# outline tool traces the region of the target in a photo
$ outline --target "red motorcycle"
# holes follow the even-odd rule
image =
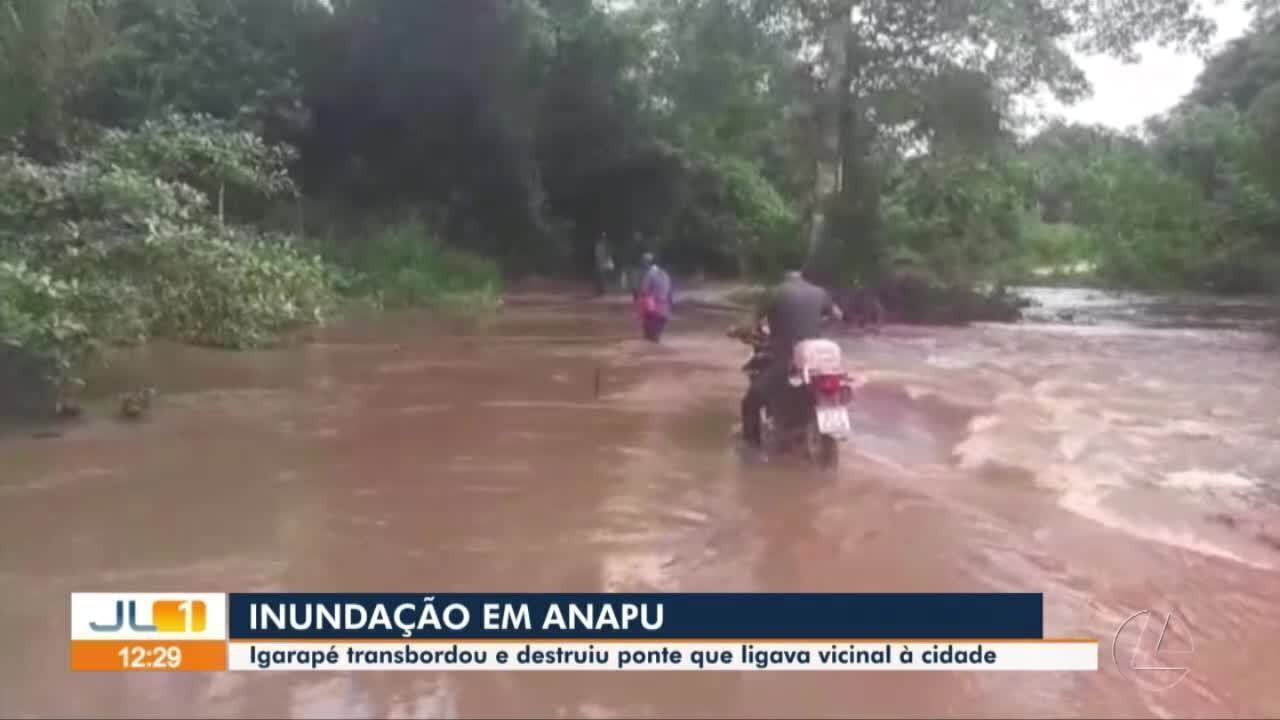
[[[841,346],[829,339],[814,339],[799,342],[794,349],[787,385],[766,402],[762,427],[766,446],[784,455],[797,447],[803,448],[807,457],[824,467],[835,467],[839,460],[839,444],[852,436],[848,406],[852,403],[855,384],[852,377],[843,370]],[[768,326],[762,323],[754,328],[733,330],[728,334],[752,347],[752,354],[742,369],[752,380],[771,362]]]

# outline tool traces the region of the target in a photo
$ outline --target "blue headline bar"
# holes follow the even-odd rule
[[[229,594],[229,638],[234,639],[313,639],[336,640],[377,639],[704,639],[708,640],[829,639],[1043,639],[1043,594],[1012,594],[370,594]]]

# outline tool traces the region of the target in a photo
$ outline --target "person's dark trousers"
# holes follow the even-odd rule
[[[644,337],[651,342],[659,342],[667,324],[667,318],[656,314],[645,314],[642,323]]]
[[[787,363],[771,361],[762,371],[753,378],[741,402],[741,417],[743,438],[746,443],[756,448],[762,445],[762,420],[761,413],[771,395],[786,383],[787,375]]]
[[[597,270],[593,277],[595,290],[598,296],[603,296],[607,294],[607,280],[606,273],[601,270]]]

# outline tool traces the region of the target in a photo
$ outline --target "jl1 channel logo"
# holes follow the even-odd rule
[[[207,625],[207,604],[201,600],[157,600],[150,602],[150,611],[151,623],[140,622],[138,615],[139,600],[133,599],[116,599],[115,604],[115,615],[113,621],[105,623],[90,620],[90,627],[94,632],[113,633],[126,629],[133,632],[198,633],[203,632]]]
[[[73,640],[117,640],[121,639],[156,640],[175,638],[208,639],[226,639],[226,595],[219,593],[72,593],[72,630]]]

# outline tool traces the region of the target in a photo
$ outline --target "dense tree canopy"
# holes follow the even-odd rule
[[[677,271],[765,274],[808,257],[834,282],[873,282],[907,261],[945,285],[1016,281],[1042,266],[1094,268],[1095,279],[1122,285],[1207,287],[1229,292],[1270,289],[1280,278],[1280,87],[1280,30],[1274,1],[1259,0],[1252,29],[1214,54],[1186,100],[1136,133],[1051,123],[1029,138],[1013,109],[1018,98],[1045,91],[1071,102],[1090,89],[1069,51],[1076,48],[1129,58],[1144,41],[1201,48],[1214,29],[1197,2],[1072,0],[431,0],[0,0],[0,186],[0,260],[7,268],[0,301],[10,339],[52,310],[42,279],[85,282],[84,248],[133,248],[119,257],[134,258],[159,237],[205,238],[208,258],[285,233],[340,265],[339,287],[379,288],[383,298],[429,298],[467,278],[486,285],[494,275],[475,255],[507,271],[572,275],[586,270],[595,238],[606,233],[624,263],[646,249],[658,250]],[[226,288],[275,298],[295,281],[247,271]],[[168,332],[186,336],[226,335],[206,318]],[[294,252],[263,261],[284,274]],[[154,296],[139,312],[159,312]]]
[[[1280,157],[1280,102],[1280,33],[1274,24],[1260,23],[1210,57],[1190,94],[1172,110],[1148,121],[1142,134],[1054,124],[1023,145],[1022,155],[1037,168],[1041,225],[1034,234],[1044,241],[1067,242],[1075,259],[1095,262],[1106,280],[1125,285],[1193,286],[1226,291],[1253,291],[1280,288],[1280,178],[1274,158]]]

